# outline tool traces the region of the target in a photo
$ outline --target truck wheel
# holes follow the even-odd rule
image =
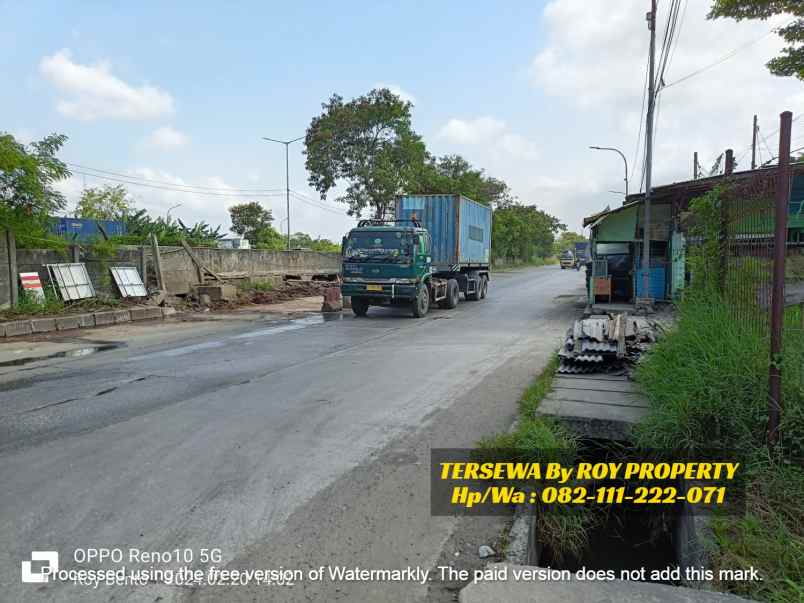
[[[367,312],[369,308],[369,304],[364,298],[358,297],[353,296],[351,300],[352,309],[355,316],[360,317],[366,316]]]
[[[480,299],[485,299],[487,295],[488,287],[488,281],[489,281],[488,277],[482,275],[481,280]]]
[[[412,302],[412,311],[413,317],[418,318],[425,316],[429,309],[430,300],[429,297],[429,291],[426,286],[422,286],[417,294],[416,298]]]
[[[453,279],[449,279],[447,283],[447,294],[445,299],[439,302],[439,307],[446,309],[453,309],[458,305],[460,292],[457,280]]]

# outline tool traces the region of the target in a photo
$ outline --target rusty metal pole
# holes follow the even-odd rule
[[[693,163],[693,180],[697,180],[698,179],[699,169],[698,152],[696,151],[694,152]]]
[[[718,288],[721,295],[725,293],[728,264],[729,247],[728,238],[728,209],[727,205],[729,198],[729,193],[725,189],[720,199],[719,252],[718,283]],[[725,161],[724,178],[726,179],[733,174],[734,168],[734,157],[732,149],[727,149],[725,153]]]
[[[783,349],[784,292],[787,228],[787,217],[790,193],[790,156],[792,112],[786,111],[781,114],[779,153],[775,199],[773,279],[770,318],[770,355],[767,440],[768,446],[773,446],[779,441],[779,428],[783,404],[782,387],[781,357]]]

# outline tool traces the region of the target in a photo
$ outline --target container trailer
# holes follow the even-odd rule
[[[395,200],[395,218],[391,220],[363,220],[343,238],[342,294],[350,297],[355,316],[364,316],[372,305],[392,305],[409,306],[414,317],[425,316],[433,303],[448,310],[456,307],[462,294],[467,301],[478,301],[486,298],[490,277],[490,264],[492,213],[491,208],[460,195],[400,195]]]

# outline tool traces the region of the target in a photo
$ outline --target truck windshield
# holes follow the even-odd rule
[[[352,259],[371,258],[409,258],[412,254],[413,248],[411,235],[402,231],[375,232],[351,232],[347,240],[344,252],[345,257]]]

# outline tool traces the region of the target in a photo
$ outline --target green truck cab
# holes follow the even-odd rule
[[[413,317],[425,316],[433,303],[448,310],[457,307],[462,292],[466,300],[477,301],[486,298],[490,273],[488,264],[491,222],[490,209],[458,195],[398,196],[396,204],[397,220],[362,220],[343,238],[342,295],[351,298],[352,310],[356,316],[365,316],[370,306],[389,305],[410,307]]]
[[[342,294],[351,297],[352,308],[355,315],[364,317],[370,305],[410,305],[414,316],[423,316],[428,312],[431,298],[428,286],[431,277],[430,236],[427,230],[416,224],[386,223],[375,221],[361,221],[358,227],[350,231],[343,243]]]

